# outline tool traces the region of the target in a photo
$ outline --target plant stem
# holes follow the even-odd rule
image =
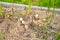
[[[14,13],[13,8],[14,8],[14,4],[13,0],[12,1],[12,13]]]
[[[31,9],[31,0],[29,0],[28,10],[27,11],[25,16],[29,16],[28,15]]]

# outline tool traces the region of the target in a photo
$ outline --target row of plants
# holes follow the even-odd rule
[[[48,30],[50,27],[53,21],[55,15],[55,8],[56,8],[56,0],[54,0],[52,7],[53,6],[53,11],[51,15],[49,15],[50,9],[51,8],[51,2],[52,0],[48,0],[48,2],[47,5],[44,2],[45,6],[47,6],[48,7],[48,10],[46,14],[46,17],[44,21],[45,21],[45,25],[44,26],[46,27],[46,30],[43,30],[43,33],[46,32],[47,34],[49,34],[49,31]],[[23,17],[27,17],[29,14],[31,9],[31,5],[33,5],[33,1],[32,0],[29,0],[29,1],[27,0],[27,1],[25,0],[22,1],[23,4],[28,4],[28,8],[27,11],[25,15],[23,15]],[[7,13],[6,14],[3,14],[3,11],[4,11],[3,7],[2,6],[0,6],[0,16],[6,16],[6,17],[10,18],[10,15]],[[60,40],[59,36],[60,37],[60,34],[58,32],[54,34],[56,35],[56,40]],[[39,29],[42,27],[42,24],[40,22],[37,27]],[[13,10],[12,10],[12,13],[11,16],[14,16],[14,15],[16,16],[18,16],[18,15],[15,15],[14,13]],[[12,9],[14,9],[14,6],[13,5],[14,5],[14,1],[12,1]],[[0,39],[2,39],[2,36],[5,34],[1,33],[2,35],[1,36]],[[35,16],[36,19],[38,19],[38,16]],[[33,19],[32,19],[32,24],[34,24]],[[47,36],[45,40],[49,40],[47,39]],[[20,3],[18,0],[17,3]],[[27,2],[25,3],[25,1]],[[21,16],[20,14],[19,16]],[[46,0],[44,1],[45,2]],[[38,4],[41,5],[39,4],[40,2]],[[10,1],[9,1],[10,2]],[[24,2],[23,1],[24,1]],[[29,3],[28,3],[29,2]],[[43,3],[42,4],[43,4]],[[37,4],[36,4],[37,5]],[[9,16],[8,15],[9,15]],[[19,19],[18,19],[19,20]],[[52,32],[51,32],[52,33]]]
[[[40,6],[42,6],[49,7],[47,6],[49,2],[47,1],[49,0],[30,0],[33,2],[32,5],[33,5],[37,6],[35,5]],[[29,2],[28,3],[29,0],[14,0],[14,3],[26,4],[27,6]],[[56,0],[55,2],[56,6],[56,8],[60,8],[60,0]],[[53,7],[54,3],[53,4],[54,0],[50,0],[50,6]],[[0,0],[2,2],[12,2],[12,0]]]

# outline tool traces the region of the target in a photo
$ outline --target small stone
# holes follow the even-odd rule
[[[42,20],[38,20],[38,22],[42,22]]]
[[[45,21],[47,19],[42,19]]]
[[[22,24],[25,24],[25,21],[22,21]]]
[[[22,19],[24,18],[20,18],[20,21],[24,20]]]
[[[45,22],[47,22],[47,20],[45,19],[42,20]]]
[[[25,25],[25,29],[28,29],[28,27],[29,26]]]

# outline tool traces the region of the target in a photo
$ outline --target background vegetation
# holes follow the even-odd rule
[[[32,5],[37,6],[41,6],[48,7],[48,2],[49,4],[48,0],[30,0],[32,1]],[[23,4],[28,5],[29,4],[29,0],[0,0],[2,2],[9,2],[9,3],[13,1],[15,3]],[[60,0],[55,0],[55,2],[56,8],[60,8]],[[54,3],[54,0],[50,0],[51,2],[50,3],[50,7],[53,7]]]

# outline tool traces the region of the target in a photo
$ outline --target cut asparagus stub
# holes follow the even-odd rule
[[[36,13],[35,18],[38,19],[39,15],[37,14]]]
[[[37,17],[38,17],[38,14],[34,15]]]

